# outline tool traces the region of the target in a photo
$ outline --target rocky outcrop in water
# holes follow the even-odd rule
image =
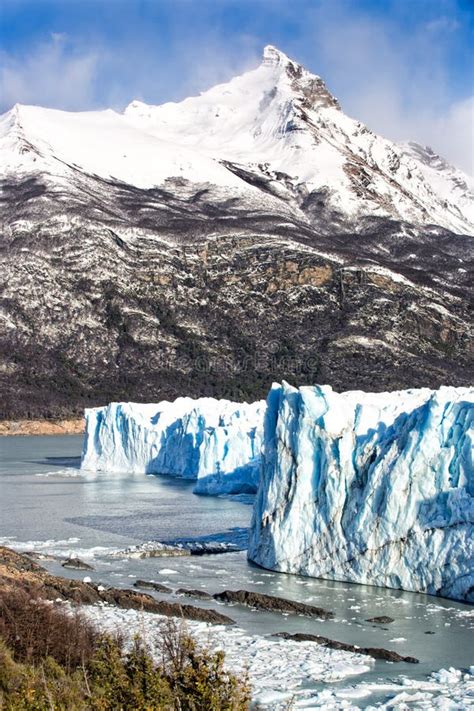
[[[196,598],[209,600],[213,599],[213,596],[205,591],[200,589],[190,589],[180,588],[175,591],[175,595],[181,595]]]
[[[377,660],[382,660],[392,662],[419,663],[418,659],[414,657],[401,655],[396,652],[382,648],[362,647],[341,642],[317,635],[302,633],[297,633],[293,634],[285,632],[279,632],[275,636],[291,640],[304,642],[309,641],[333,649],[341,650],[369,656]]]
[[[92,566],[78,558],[69,558],[61,563],[62,567],[70,569],[91,571],[95,569]]]
[[[232,619],[214,610],[201,608],[181,603],[158,600],[150,595],[133,590],[106,587],[88,582],[68,579],[52,575],[26,556],[0,546],[0,586],[20,588],[39,594],[43,598],[54,601],[60,600],[86,605],[105,603],[126,609],[134,609],[166,616],[226,625],[235,624]]]
[[[217,600],[228,603],[240,604],[260,610],[300,615],[328,620],[334,618],[334,613],[312,605],[265,594],[243,590],[233,591],[227,590],[212,596]]]
[[[135,588],[152,590],[156,592],[163,593],[172,593],[172,589],[160,583],[138,579],[133,585]]]

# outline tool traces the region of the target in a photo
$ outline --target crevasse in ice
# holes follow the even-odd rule
[[[338,394],[328,386],[294,388],[285,383],[271,390],[267,401],[261,479],[254,510],[248,555],[251,560],[266,568],[316,577],[418,591],[464,600],[474,599],[474,483],[473,448],[474,389],[447,387],[374,394],[354,391]]]
[[[153,404],[111,403],[105,407],[93,408],[85,410],[86,428],[81,468],[86,470],[166,474],[197,480],[194,493],[209,494],[255,493],[258,482],[263,418],[265,407],[264,401],[251,404],[204,398],[199,399],[179,398],[175,401]]]

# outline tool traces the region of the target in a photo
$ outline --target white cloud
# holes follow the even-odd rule
[[[423,126],[418,127],[421,134],[422,128],[425,133],[432,133],[430,140],[433,145],[454,164],[460,167],[467,172],[474,175],[474,95],[450,106],[449,110],[441,116],[435,116]]]
[[[326,4],[314,11],[310,22],[313,52],[305,51],[306,62],[326,80],[330,89],[337,94],[344,110],[379,133],[394,141],[414,140],[424,145],[429,145],[446,159],[469,173],[474,174],[473,155],[474,96],[454,98],[447,69],[447,60],[455,42],[459,23],[445,16],[435,18],[427,25],[420,25],[417,30],[405,34],[388,20],[350,12],[342,12],[342,2],[335,0],[330,7]]]
[[[80,109],[89,106],[93,100],[94,84],[99,58],[96,52],[87,50],[69,53],[68,39],[64,34],[52,33],[49,40],[36,46],[31,52],[21,58],[0,52],[0,95],[5,109],[15,103],[36,104],[67,109]]]
[[[35,45],[26,53],[14,53],[0,52],[0,111],[8,110],[15,103],[33,104],[69,110],[82,110],[111,107],[120,110],[135,98],[157,104],[169,100],[178,100],[206,89],[256,65],[261,51],[260,42],[251,36],[240,35],[238,46],[227,42],[216,33],[209,31],[190,44],[184,37],[175,39],[171,53],[163,42],[140,41],[133,31],[126,42],[116,48],[92,36],[87,44],[83,39],[71,37],[64,33],[52,32],[47,40]]]
[[[445,16],[441,16],[430,21],[425,25],[426,30],[430,32],[454,32],[460,28],[460,23],[456,19]]]

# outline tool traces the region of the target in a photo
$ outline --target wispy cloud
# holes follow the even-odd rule
[[[36,104],[67,109],[81,109],[90,105],[94,98],[94,85],[97,75],[99,56],[97,52],[84,50],[70,51],[68,37],[62,33],[52,33],[48,40],[37,45],[22,57],[10,55],[6,52],[0,53],[0,95],[6,107],[16,103]]]
[[[458,20],[442,15],[444,16],[437,17],[431,20],[425,24],[425,29],[429,32],[439,33],[440,32],[454,32],[460,28],[460,24]]]
[[[166,44],[158,39],[151,45],[149,41],[142,41],[133,34],[121,47],[113,47],[95,37],[85,39],[70,36],[65,33],[51,32],[47,39],[32,46],[27,52],[20,54],[0,51],[0,111],[6,110],[16,103],[32,104],[71,110],[111,107],[119,110],[134,99],[157,103],[168,100],[179,100],[228,80],[233,76],[257,65],[261,51],[261,43],[254,36],[241,35],[238,46],[209,31],[190,44],[186,37],[174,39],[172,54]]]
[[[316,70],[318,63],[330,88],[335,89],[345,111],[392,140],[399,141],[413,140],[433,147],[436,151],[467,172],[474,174],[473,155],[474,94],[469,94],[473,81],[467,83],[465,95],[461,98],[453,98],[447,56],[455,43],[460,24],[456,19],[445,16],[435,17],[428,23],[421,23],[410,32],[403,32],[391,19],[348,10],[345,2],[333,0],[330,7],[325,2],[312,12],[310,27],[313,51],[308,48],[305,54]],[[466,66],[466,75],[473,78]]]

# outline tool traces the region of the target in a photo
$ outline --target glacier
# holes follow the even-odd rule
[[[422,592],[465,601],[474,601],[474,478],[473,453],[474,388],[442,387],[438,390],[422,389],[385,393],[346,392],[338,394],[328,386],[294,387],[285,383],[270,390],[265,415],[261,478],[254,509],[248,554],[249,559],[264,568],[307,576]]]
[[[82,470],[163,474],[197,480],[194,489],[195,493],[212,495],[246,493],[255,493],[258,485],[265,401],[248,404],[210,398],[195,399],[184,397],[171,402],[165,401],[156,404],[112,403],[104,407],[85,409],[86,426],[81,465]]]

